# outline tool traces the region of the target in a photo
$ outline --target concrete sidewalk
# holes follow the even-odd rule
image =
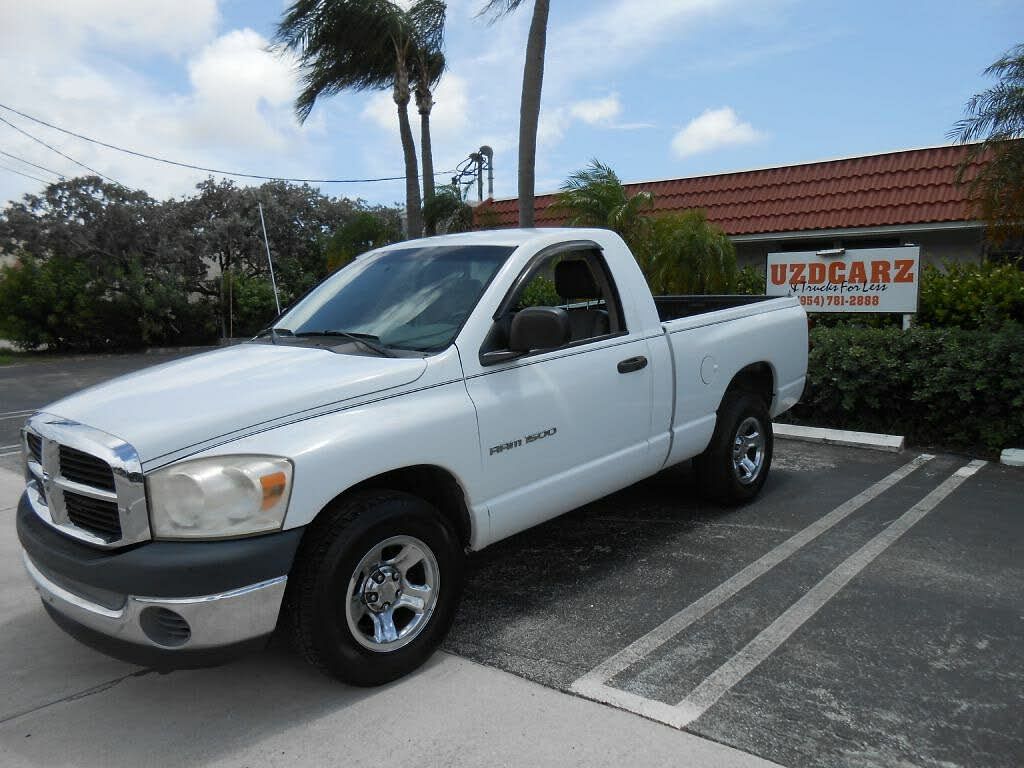
[[[24,573],[14,527],[14,508],[23,483],[19,475],[0,469],[0,730],[0,765],[66,765],[365,765],[398,759],[415,765],[436,766],[619,766],[632,764],[713,767],[775,765],[749,754],[447,654],[438,654],[418,673],[386,687],[370,690],[352,689],[322,677],[285,650],[271,650],[222,668],[160,675],[106,658],[69,639],[46,617]]]

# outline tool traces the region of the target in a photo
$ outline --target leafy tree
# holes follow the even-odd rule
[[[534,0],[533,10],[526,48],[520,110],[518,176],[519,226],[524,227],[533,227],[535,222],[534,210],[536,149],[543,79],[547,29],[550,0]],[[496,18],[514,13],[526,0],[488,0],[480,13]]]
[[[344,267],[359,255],[366,252],[400,240],[400,230],[398,220],[394,217],[389,218],[378,213],[362,212],[357,214],[337,230],[327,241],[326,248],[327,268],[330,273]]]
[[[202,313],[190,304],[188,284],[206,269],[190,252],[180,231],[173,224],[175,206],[157,203],[144,193],[107,183],[96,177],[80,177],[49,185],[41,195],[29,195],[0,213],[0,250],[21,255],[17,264],[5,270],[1,279],[6,295],[5,332],[26,348],[44,344],[57,349],[94,349],[123,348],[202,336]]]
[[[277,316],[275,299],[270,281],[244,274],[233,274],[229,276],[234,304],[234,315],[233,320],[235,337],[251,337],[264,328]]]
[[[14,264],[0,268],[0,335],[27,349],[47,345],[55,349],[68,348],[87,331],[91,323],[92,297],[89,291],[90,279],[88,267],[83,263],[65,259],[41,260],[23,252]]]
[[[967,180],[975,165],[981,165],[969,183],[969,188],[981,215],[989,225],[988,238],[997,244],[1024,237],[1024,140],[1024,67],[1024,43],[1012,48],[985,70],[985,74],[1000,79],[994,86],[973,96],[966,105],[966,116],[956,124],[950,135],[961,143],[979,142],[973,146],[960,170],[961,180]]]
[[[273,316],[274,303],[257,203],[262,201],[282,302],[289,302],[327,274],[327,246],[332,235],[353,219],[364,214],[385,222],[391,240],[400,236],[400,213],[394,208],[368,207],[360,201],[328,198],[312,187],[273,182],[254,188],[238,188],[233,182],[208,180],[197,186],[197,195],[158,203],[144,193],[109,184],[94,176],[53,183],[40,195],[29,195],[0,212],[0,252],[17,256],[17,261],[0,272],[0,334],[26,347],[83,350],[129,349],[149,345],[210,343],[217,337],[217,327],[246,334],[254,324]]]
[[[282,305],[303,293],[327,274],[325,244],[331,234],[363,208],[362,204],[328,198],[311,186],[269,181],[257,188],[243,188],[228,180],[208,179],[196,186],[198,194],[177,204],[176,223],[187,238],[189,250],[204,266],[203,274],[191,283],[190,290],[215,300],[220,306],[222,335],[234,335],[235,284],[226,278],[233,274],[270,282],[269,271],[258,206],[262,201],[267,233]],[[206,265],[212,266],[207,275]]]
[[[413,77],[425,88],[435,85],[444,66],[437,68],[437,56],[442,46],[446,5],[442,0],[415,0],[407,10],[391,0],[296,0],[285,12],[277,28],[275,40],[280,49],[294,51],[298,56],[302,71],[303,88],[296,100],[295,107],[300,121],[305,121],[318,99],[345,91],[380,90],[390,88],[397,108],[406,175],[407,228],[411,236],[418,236],[422,230],[421,203],[416,152],[408,112]],[[423,101],[426,119],[425,127],[429,135],[429,114],[432,102]]]

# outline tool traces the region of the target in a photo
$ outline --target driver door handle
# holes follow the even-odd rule
[[[643,356],[637,356],[620,361],[617,366],[617,369],[620,374],[623,374],[640,370],[647,366],[647,358]]]

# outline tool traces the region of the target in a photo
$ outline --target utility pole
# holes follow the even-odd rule
[[[482,202],[484,198],[483,189],[483,176],[486,169],[488,177],[488,197],[493,198],[494,191],[493,150],[489,145],[482,145],[477,152],[473,152],[456,167],[456,175],[452,177],[452,186],[461,187],[463,195],[467,193],[475,178],[478,196],[478,202]]]
[[[479,150],[479,155],[485,159],[485,166],[488,173],[488,198],[493,198],[493,184],[494,180],[493,157],[493,149],[487,145],[482,145]]]
[[[478,195],[478,202],[482,202],[483,198],[483,158],[480,152],[470,153],[470,159],[475,165],[475,171]]]

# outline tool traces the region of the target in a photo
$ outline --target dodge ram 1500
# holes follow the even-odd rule
[[[752,499],[766,482],[773,451],[772,418],[796,404],[805,384],[807,321],[797,299],[759,296],[652,296],[636,261],[620,237],[606,230],[547,229],[478,232],[397,243],[365,254],[320,284],[252,341],[147,369],[74,394],[31,415],[22,431],[27,487],[17,510],[17,527],[28,573],[53,619],[72,634],[115,655],[166,668],[205,664],[262,643],[276,629],[286,632],[306,658],[329,674],[359,686],[383,683],[418,667],[439,645],[454,619],[467,554],[692,458],[700,488],[713,501],[734,505]]]

